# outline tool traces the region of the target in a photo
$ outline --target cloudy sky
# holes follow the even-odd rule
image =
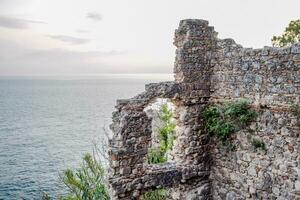
[[[214,26],[220,38],[233,38],[239,43],[246,47],[253,47],[257,48],[270,45],[270,39],[273,35],[280,34],[289,21],[300,18],[300,0],[294,0],[150,0],[0,0],[0,75],[64,75],[114,73],[168,73],[172,72],[175,49],[172,44],[174,31],[181,19],[190,18],[197,18],[209,20],[210,24]]]

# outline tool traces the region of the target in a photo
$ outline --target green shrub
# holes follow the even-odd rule
[[[70,169],[64,171],[63,175],[61,178],[63,182],[68,188],[70,191],[70,195],[60,198],[63,200],[109,200],[110,198],[108,194],[104,179],[104,169],[100,163],[90,154],[86,154],[83,158],[83,162],[80,168],[74,171]]]
[[[159,113],[159,118],[164,122],[170,122],[173,116],[173,115],[172,111],[168,108],[168,106],[166,102],[165,104],[161,105]]]
[[[162,123],[162,126],[158,129],[159,135],[159,148],[154,148],[150,149],[149,154],[148,152],[147,159],[149,164],[154,164],[163,163],[167,161],[166,154],[167,151],[172,149],[173,148],[174,140],[176,139],[175,135],[175,131],[176,125],[172,120],[173,119],[173,115],[172,111],[168,108],[167,104],[163,104],[160,108],[159,113],[159,117]]]
[[[174,140],[176,139],[175,135],[175,131],[176,125],[172,120],[173,119],[173,115],[172,111],[168,108],[167,104],[163,104],[160,109],[160,112],[159,117],[163,123],[163,125],[159,130],[160,148],[163,152],[167,152],[165,151],[172,149],[173,147]]]
[[[243,100],[241,101],[240,101],[232,103],[228,103],[224,105],[224,114],[226,118],[229,118],[227,119],[235,122],[233,123],[237,123],[239,126],[243,126],[245,125],[252,120],[257,117],[257,115],[256,111],[250,109],[249,104],[247,101]]]
[[[174,132],[175,130],[176,125],[173,123],[165,123],[165,124],[161,129],[160,127],[159,131],[160,147],[162,151],[166,152],[167,150],[172,149],[175,138]]]
[[[141,200],[166,200],[168,196],[168,191],[165,189],[158,189],[151,191],[147,192],[142,196]]]
[[[214,135],[221,140],[223,144],[227,144],[228,147],[233,147],[229,149],[233,149],[236,147],[228,142],[228,138],[229,140],[231,134],[239,130],[245,126],[251,121],[257,117],[257,113],[253,110],[251,110],[248,102],[244,100],[242,101],[228,103],[221,105],[212,105],[207,107],[202,114],[205,121],[205,128],[210,135]]]
[[[148,152],[147,159],[148,163],[154,164],[163,163],[167,161],[167,159],[165,153],[158,148],[153,148]]]
[[[256,139],[254,138],[251,142],[253,146],[257,149],[257,148],[261,148],[262,150],[266,150],[266,146],[264,142],[262,140]]]
[[[62,200],[110,200],[110,198],[106,187],[104,177],[105,179],[105,171],[100,162],[94,157],[90,154],[85,154],[83,158],[83,162],[79,168],[75,170],[68,169],[64,171],[60,177],[62,181],[69,190],[69,194],[65,196],[62,196],[57,199]],[[53,199],[47,193],[43,193],[42,200],[49,200]]]

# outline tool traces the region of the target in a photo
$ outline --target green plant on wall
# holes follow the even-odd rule
[[[223,144],[227,144],[230,149],[235,149],[235,146],[227,140],[230,138],[231,134],[241,129],[247,125],[251,121],[257,117],[257,112],[251,109],[248,102],[245,100],[240,101],[227,103],[220,105],[213,105],[209,106],[204,110],[203,115],[205,122],[205,128],[210,135],[213,135],[220,139]]]
[[[165,153],[159,148],[153,148],[149,150],[147,157],[148,163],[154,164],[163,163],[167,161],[167,159]]]
[[[293,115],[299,117],[300,117],[300,108],[299,104],[295,103],[296,102],[291,102],[290,105],[290,109]]]
[[[259,148],[263,150],[266,150],[266,146],[264,142],[262,140],[254,138],[253,140],[252,138],[251,144],[255,147],[253,148],[259,149]]]
[[[171,109],[169,109],[167,104],[163,104],[160,108],[159,113],[159,118],[162,122],[162,126],[158,129],[159,139],[159,147],[154,148],[150,149],[148,154],[147,157],[148,163],[153,164],[163,163],[167,161],[166,155],[167,151],[172,149],[173,148],[174,140],[176,139],[175,135],[175,131],[176,125],[173,121],[173,114]]]
[[[168,191],[165,189],[157,189],[155,190],[154,190],[147,192],[142,196],[141,200],[166,200],[168,195]]]

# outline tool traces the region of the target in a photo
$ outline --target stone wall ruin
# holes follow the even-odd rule
[[[169,188],[172,199],[300,199],[300,127],[298,117],[291,113],[289,105],[292,101],[299,104],[300,86],[300,44],[296,44],[283,48],[266,47],[261,49],[249,49],[237,44],[231,39],[218,39],[213,27],[209,26],[207,21],[194,19],[181,20],[179,27],[175,32],[174,44],[177,48],[174,69],[175,81],[147,84],[144,92],[130,99],[117,101],[116,110],[113,114],[113,122],[111,126],[113,137],[110,141],[110,173],[109,182],[113,192],[113,199],[139,199],[141,195],[147,191],[157,188]],[[249,99],[252,107],[260,112],[259,117],[246,129],[234,134],[237,149],[233,151],[228,151],[213,138],[206,133],[201,115],[206,106],[212,103],[238,100],[244,98]],[[148,164],[145,159],[152,140],[152,119],[144,110],[158,98],[167,98],[175,105],[175,116],[177,124],[176,133],[176,143],[173,152],[175,162],[160,164]],[[266,143],[267,151],[255,150],[248,141],[252,138],[260,138]]]

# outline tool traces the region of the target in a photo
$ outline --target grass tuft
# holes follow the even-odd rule
[[[157,189],[155,190],[154,190],[147,192],[142,196],[141,200],[166,200],[168,195],[168,191],[165,189]]]

